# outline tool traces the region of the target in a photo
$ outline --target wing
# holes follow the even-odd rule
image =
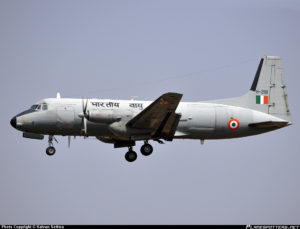
[[[127,127],[138,129],[144,129],[149,130],[150,135],[154,138],[163,138],[167,140],[172,140],[181,115],[174,113],[182,97],[182,94],[176,93],[166,93],[161,96],[156,100],[152,103],[145,109],[127,123]]]

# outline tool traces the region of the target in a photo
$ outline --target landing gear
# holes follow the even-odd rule
[[[49,142],[49,147],[47,147],[46,152],[47,155],[50,156],[54,155],[56,151],[56,150],[53,146],[53,141],[54,139],[57,143],[57,141],[54,137],[53,135],[49,135],[48,144]]]
[[[48,148],[47,146],[46,153],[49,157],[50,156],[54,155],[56,151],[56,150],[53,146],[49,146]]]
[[[151,155],[153,151],[153,147],[147,142],[149,141],[145,141],[144,146],[143,144],[140,150],[142,155],[147,156]],[[136,160],[137,158],[137,153],[134,151],[133,150],[132,146],[128,146],[129,150],[125,155],[125,159],[129,162],[132,162]]]
[[[128,162],[132,162],[136,160],[137,158],[137,153],[131,149],[133,148],[131,147],[129,147],[129,151],[125,154],[125,158]]]
[[[153,151],[153,147],[149,144],[146,142],[145,143],[141,148],[140,150],[142,154],[142,155],[147,156],[151,155]]]

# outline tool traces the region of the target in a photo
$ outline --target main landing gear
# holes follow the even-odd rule
[[[149,141],[145,141],[144,146],[143,144],[140,150],[142,155],[147,156],[151,155],[153,151],[153,147],[147,142]],[[129,151],[125,154],[125,158],[128,162],[132,162],[136,160],[137,158],[137,153],[134,151],[133,150],[131,145],[129,148]]]
[[[53,146],[53,141],[54,139],[57,143],[57,141],[53,135],[49,135],[48,144],[49,142],[49,147],[47,147],[46,152],[47,155],[50,156],[54,155],[56,151],[56,150]]]
[[[129,150],[125,155],[125,159],[129,162],[132,162],[136,160],[137,158],[137,154],[136,152],[132,150],[132,145],[131,147],[130,145]]]
[[[153,148],[150,144],[146,143],[143,145],[142,146],[140,150],[142,155],[147,156],[151,155],[153,151]]]

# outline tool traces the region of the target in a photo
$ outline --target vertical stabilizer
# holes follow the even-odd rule
[[[264,56],[260,61],[259,65],[257,70],[251,87],[249,92],[243,96],[235,98],[225,99],[210,101],[205,102],[210,102],[229,105],[243,107],[252,109],[266,113],[275,116],[291,123],[291,118],[287,95],[286,86],[284,82],[284,76],[281,57],[272,56]]]
[[[272,56],[265,56],[261,60],[258,68],[252,85],[250,91],[249,96],[251,101],[248,100],[249,106],[254,109],[259,110],[264,112],[275,116],[290,122],[291,121],[290,112],[287,96],[286,86],[284,82],[284,76],[282,64],[282,60],[278,57]]]

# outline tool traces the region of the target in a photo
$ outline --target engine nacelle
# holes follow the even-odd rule
[[[116,136],[120,136],[129,137],[130,135],[130,130],[129,132],[127,125],[126,127],[126,123],[123,119],[123,121],[120,121],[112,123],[109,127],[110,131]]]
[[[138,129],[127,127],[126,125],[128,121],[129,120],[120,120],[122,121],[118,121],[111,124],[109,126],[110,131],[116,136],[123,137],[131,137],[137,135],[143,135],[143,139],[145,135],[148,136],[149,136],[150,130],[144,129]]]
[[[116,141],[112,138],[109,136],[96,136],[97,139],[105,143],[115,143]]]
[[[120,117],[116,117],[118,116],[111,110],[89,110],[88,112],[87,119],[92,122],[99,123],[105,123],[109,124],[114,122],[120,120]]]

